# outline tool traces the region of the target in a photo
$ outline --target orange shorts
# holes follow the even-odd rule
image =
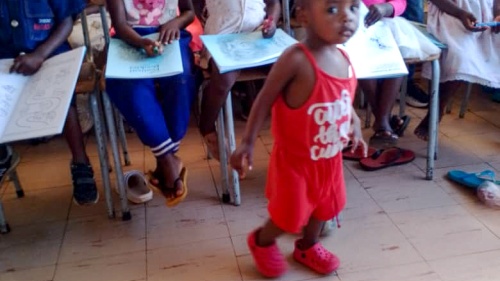
[[[289,153],[284,152],[275,146],[271,155],[266,187],[266,195],[269,201],[268,210],[272,221],[283,230],[290,233],[300,233],[311,217],[324,221],[331,219],[337,215],[344,208],[346,201],[346,194],[343,173],[342,157],[340,153],[333,158],[317,161],[302,158],[298,159],[291,157]]]

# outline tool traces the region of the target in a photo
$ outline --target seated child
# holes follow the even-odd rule
[[[267,20],[267,28],[262,30],[264,37],[273,37],[276,28],[276,24],[279,19],[281,10],[280,1],[276,0],[206,0],[206,6],[208,13],[208,18],[205,25],[205,34],[222,34],[246,32],[251,32],[257,29]],[[203,93],[200,117],[200,131],[207,145],[208,149],[215,158],[219,158],[217,135],[215,132],[215,122],[229,92],[233,86],[239,74],[238,71],[220,74],[215,64],[207,57],[206,59],[210,68],[210,80]],[[202,63],[202,67],[207,66],[206,63]]]
[[[500,92],[500,40],[500,26],[494,27],[476,27],[474,23],[500,21],[500,0],[431,0],[429,5],[428,20],[427,28],[437,39],[449,47],[442,52],[440,59],[441,68],[439,102],[439,115],[441,120],[446,105],[462,82],[476,83],[496,90],[494,91]],[[417,127],[414,132],[420,139],[427,140],[429,133],[429,112]],[[431,79],[430,65],[424,65],[422,75],[426,78]]]
[[[352,107],[357,81],[346,53],[337,48],[337,44],[343,44],[354,34],[358,26],[359,12],[359,0],[320,1],[316,0],[297,0],[297,16],[306,29],[306,36],[304,41],[291,47],[285,51],[275,64],[253,106],[241,144],[231,157],[231,164],[240,174],[244,172],[246,163],[251,170],[253,162],[253,149],[260,128],[272,108],[272,128],[274,143],[269,166],[266,190],[270,220],[249,235],[247,241],[258,271],[266,277],[278,277],[286,271],[287,266],[285,258],[277,246],[276,239],[285,232],[294,233],[303,233],[303,237],[295,242],[293,255],[294,259],[320,274],[330,274],[339,267],[339,259],[320,244],[319,239],[322,226],[338,214],[345,207],[346,195],[341,151],[351,138],[355,147],[362,145],[365,156],[368,148],[362,138],[359,118]]]
[[[71,49],[67,39],[72,29],[74,19],[85,8],[85,4],[82,0],[62,1],[12,1],[0,0],[0,50],[0,59],[9,58],[15,58],[11,71],[25,75],[31,75],[37,72],[47,58],[61,53]],[[63,133],[72,153],[72,159],[70,166],[73,182],[73,194],[74,202],[80,205],[93,204],[97,202],[99,197],[92,168],[86,153],[81,130],[74,101],[73,101],[68,113]]]
[[[136,0],[108,0],[107,4],[116,36],[133,46],[144,49],[148,56],[156,56],[155,49],[161,52],[163,44],[168,44],[175,40],[179,40],[184,73],[175,76],[153,79],[106,79],[106,86],[109,97],[139,137],[144,145],[149,146],[156,158],[157,166],[155,171],[150,173],[150,183],[158,188],[167,199],[167,206],[175,206],[187,196],[187,171],[180,158],[176,154],[179,149],[180,143],[187,130],[190,114],[190,106],[196,92],[196,84],[193,63],[193,56],[189,46],[192,35],[184,29],[194,20],[194,13],[191,0],[170,0],[144,1],[140,2]],[[142,38],[141,36],[159,32],[159,36],[157,41]]]
[[[391,122],[391,112],[400,89],[404,77],[397,78],[375,79],[364,79],[359,81],[360,86],[367,98],[375,118],[373,126],[375,133],[370,139],[370,144],[374,146],[395,145],[398,139],[398,135],[404,130],[405,122],[396,116],[392,118],[396,119]],[[366,26],[370,26],[385,17],[393,17],[401,15],[404,11],[406,6],[406,0],[363,0],[369,11],[364,21]]]

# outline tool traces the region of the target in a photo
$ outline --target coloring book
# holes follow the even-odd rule
[[[361,2],[359,10],[359,24],[358,29],[352,37],[344,44],[338,46],[348,53],[357,78],[361,79],[393,77],[408,75],[408,71],[396,42],[389,27],[385,24],[384,20],[379,21],[370,27],[366,28],[364,24],[364,20],[369,9]]]
[[[262,66],[274,63],[286,48],[298,42],[282,30],[277,28],[275,35],[271,38],[263,38],[261,31],[249,33],[214,35],[202,35],[201,38],[205,46],[210,53],[221,73],[247,68]]]
[[[107,78],[134,79],[155,78],[172,76],[183,73],[183,67],[179,42],[175,41],[170,44],[163,46],[163,53],[155,57],[148,57],[142,49],[134,47],[119,39],[112,38],[109,46],[105,77]],[[149,38],[155,41],[158,39],[158,33],[154,33],[143,37]]]
[[[0,143],[58,134],[62,132],[85,52],[85,47],[81,47],[53,57],[45,61],[39,71],[31,76],[9,73],[14,59],[0,59]]]

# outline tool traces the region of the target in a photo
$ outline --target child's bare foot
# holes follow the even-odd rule
[[[420,139],[426,141],[428,141],[429,137],[429,129],[428,124],[429,122],[428,117],[425,117],[416,128],[414,131],[414,134]]]

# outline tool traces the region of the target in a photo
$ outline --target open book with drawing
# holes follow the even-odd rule
[[[183,67],[179,42],[175,40],[173,43],[163,46],[163,53],[155,57],[148,57],[142,49],[134,47],[119,39],[112,38],[109,45],[107,62],[105,74],[106,78],[131,79],[156,78],[172,76],[183,73]],[[143,37],[156,41],[159,35],[157,32]]]
[[[277,29],[275,35],[270,39],[263,38],[261,31],[249,33],[214,35],[202,35],[201,38],[205,46],[210,53],[221,73],[247,68],[261,66],[274,63],[284,50],[297,42],[296,40],[280,29]]]
[[[407,68],[401,55],[400,51],[389,27],[382,20],[367,28],[365,27],[364,22],[365,17],[368,12],[367,7],[361,3],[359,10],[359,24],[358,29],[352,37],[344,44],[338,46],[348,53],[352,64],[356,74],[356,77],[360,79],[375,78],[394,77],[406,75],[408,74]]]
[[[8,73],[13,63],[13,59],[0,59],[0,143],[58,134],[62,132],[85,52],[85,48],[81,47],[53,57],[45,61],[39,71],[31,76]]]

